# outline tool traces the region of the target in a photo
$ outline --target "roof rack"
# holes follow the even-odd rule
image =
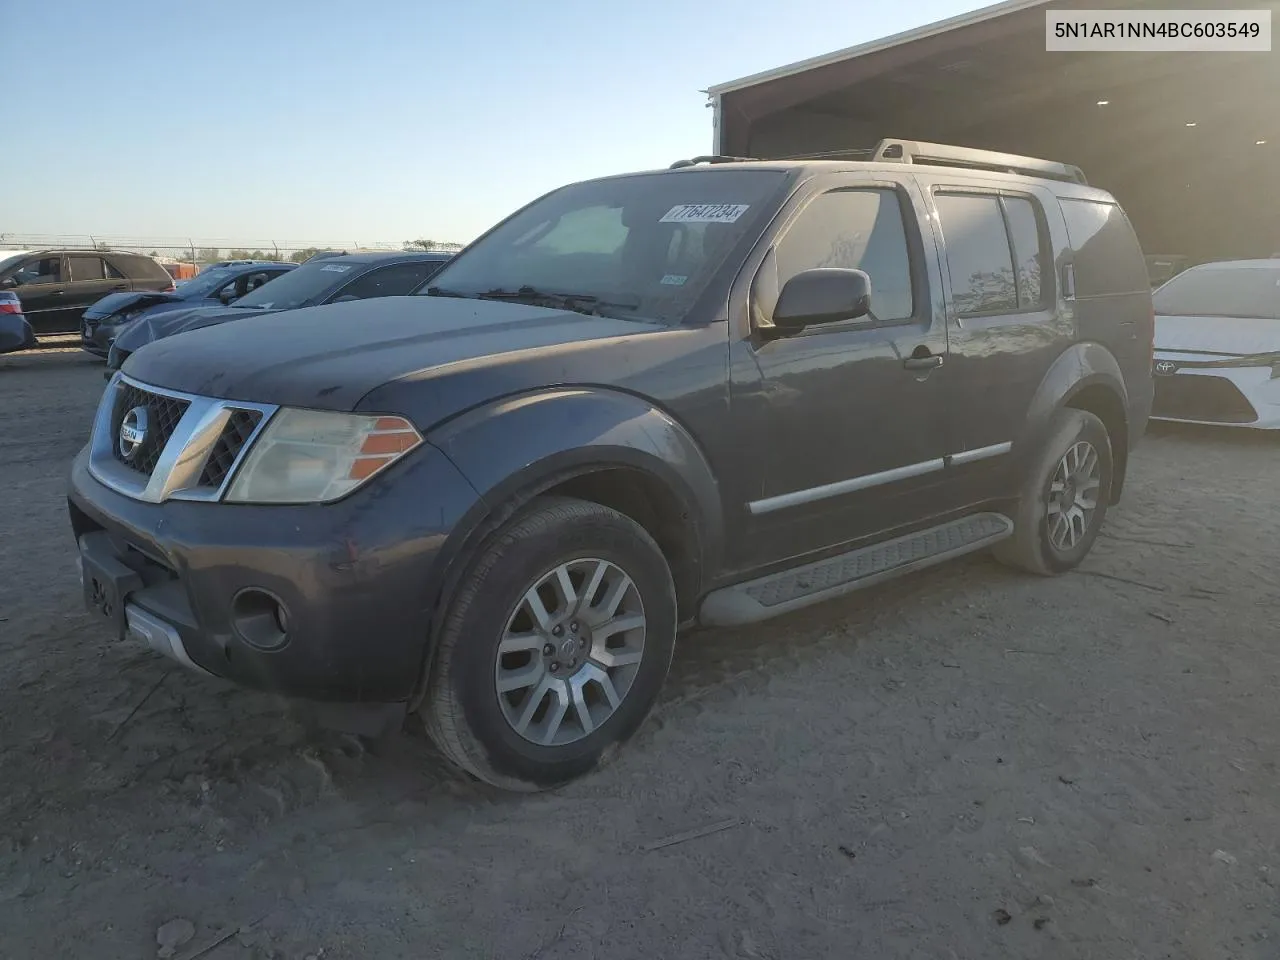
[[[992,151],[919,141],[891,139],[882,139],[873,153],[872,160],[920,164],[967,167],[1013,173],[1084,184],[1088,182],[1080,168],[1070,164]]]
[[[677,161],[671,165],[669,169],[680,169],[704,163],[710,164],[723,163],[750,162],[758,158],[726,156],[706,155]]]

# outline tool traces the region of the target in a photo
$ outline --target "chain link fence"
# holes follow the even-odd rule
[[[151,255],[163,261],[178,261],[200,265],[230,259],[261,259],[300,262],[315,253],[324,250],[361,251],[419,249],[454,251],[463,248],[462,243],[421,238],[413,241],[391,242],[385,241],[363,242],[357,239],[313,241],[211,238],[141,237],[110,235],[69,235],[0,233],[0,256],[6,250],[29,250],[71,248],[127,251]]]

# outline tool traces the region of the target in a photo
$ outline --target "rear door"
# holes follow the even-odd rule
[[[768,318],[786,281],[803,270],[822,267],[860,268],[870,276],[872,317],[810,327],[790,336],[763,338],[753,332],[748,342],[755,369],[735,359],[731,375],[733,422],[738,440],[755,451],[757,477],[745,508],[742,567],[757,567],[922,522],[936,512],[934,488],[944,481],[947,336],[937,304],[941,295],[935,266],[926,255],[919,222],[923,199],[913,183],[852,174],[824,178],[797,202],[752,281],[752,316]]]
[[[1012,445],[1025,423],[1032,399],[1054,359],[1074,341],[1074,323],[1056,292],[1052,250],[1066,247],[1065,230],[1052,195],[1038,186],[1011,184],[1008,180],[960,182],[942,174],[916,174],[929,194],[946,283],[951,376],[947,382],[946,413],[952,482],[947,487],[948,506],[956,509],[1010,494],[1014,488]]]
[[[72,254],[65,258],[68,274],[64,299],[65,311],[63,320],[69,324],[73,320],[78,324],[84,310],[110,293],[129,290],[129,282],[114,269],[110,268],[102,256],[87,254]]]

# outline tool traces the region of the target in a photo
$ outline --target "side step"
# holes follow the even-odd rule
[[[840,555],[716,590],[706,597],[700,609],[700,623],[709,626],[729,626],[754,623],[844,595],[903,574],[986,548],[1012,535],[1014,522],[1000,513],[979,513],[911,534],[858,549]]]

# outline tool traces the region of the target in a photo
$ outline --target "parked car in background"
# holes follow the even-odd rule
[[[296,268],[295,264],[270,261],[250,261],[242,264],[205,271],[191,279],[178,283],[172,292],[140,291],[113,293],[96,302],[83,313],[81,328],[81,345],[87,352],[106,358],[112,343],[123,330],[139,319],[191,308],[226,306],[279,276]]]
[[[0,290],[0,354],[29,348],[35,345],[36,339],[31,326],[24,316],[21,303],[16,294],[11,291]]]
[[[212,262],[202,265],[199,272],[202,273],[211,270],[229,267],[246,265],[258,262],[250,259],[232,259]]]
[[[19,297],[25,314],[37,334],[78,332],[83,311],[107,294],[126,291],[173,291],[176,285],[168,272],[154,258],[134,253],[93,250],[44,250],[27,252],[0,260],[0,290],[9,290]]]
[[[1183,255],[1146,255],[1146,261],[1152,290],[1157,288],[1184,270],[1190,265],[1189,258]]]
[[[680,626],[761,622],[966,553],[993,548],[1004,562],[1039,575],[1063,574],[1085,559],[1122,487],[1151,404],[1151,294],[1139,241],[1118,203],[1069,165],[930,144],[886,141],[871,162],[733,161],[578,182],[533,201],[469,245],[417,295],[343,303],[194,331],[137,352],[106,388],[88,444],[71,467],[69,516],[79,547],[86,603],[116,640],[127,634],[191,668],[325,705],[322,721],[377,735],[417,712],[446,757],[482,780],[521,791],[551,787],[593,770],[639,727],[661,691]],[[305,267],[273,283],[299,283]]]
[[[1185,270],[1158,289],[1153,296],[1156,321],[1154,364],[1155,384],[1154,419],[1280,430],[1280,259],[1208,262]]]
[[[443,253],[390,252],[386,253],[342,255],[306,262],[226,307],[209,307],[170,311],[159,316],[143,318],[118,337],[109,350],[107,371],[118,369],[129,355],[147,343],[183,332],[250,316],[296,309],[328,303],[409,294],[427,281],[452,255]]]

